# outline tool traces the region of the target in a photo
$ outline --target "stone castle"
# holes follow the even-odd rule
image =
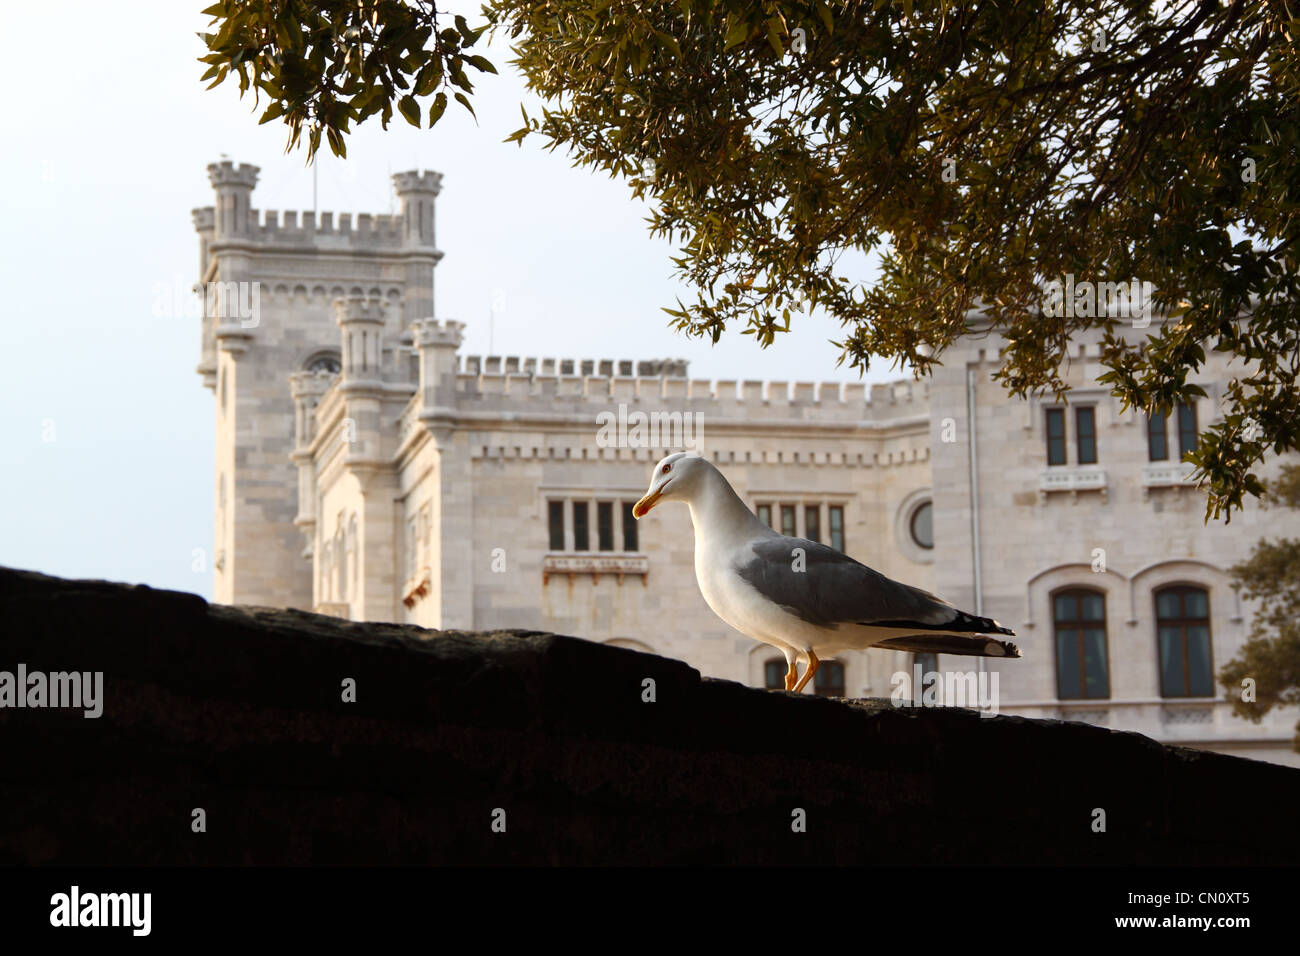
[[[1002,342],[978,317],[929,382],[878,384],[692,380],[684,362],[461,355],[462,323],[434,317],[437,172],[406,172],[393,177],[401,211],[395,216],[260,213],[251,206],[258,167],[222,162],[208,167],[216,204],[194,211],[205,300],[199,373],[216,398],[215,597],[218,602],[299,607],[355,620],[394,621],[436,628],[551,630],[682,659],[709,676],[780,688],[785,664],[778,653],[731,630],[707,609],[693,575],[693,537],[686,508],[663,506],[638,523],[629,515],[659,457],[686,445],[709,457],[764,520],[783,531],[828,543],[885,573],[1015,628],[1024,658],[1001,662],[873,650],[845,655],[818,671],[817,694],[890,697],[901,673],[939,674],[935,697],[961,704],[962,673],[983,665],[998,676],[1000,712],[1081,720],[1186,745],[1300,766],[1291,747],[1295,710],[1277,710],[1258,725],[1234,717],[1212,675],[1244,642],[1251,612],[1229,585],[1229,570],[1263,534],[1300,532],[1300,516],[1250,506],[1229,525],[1202,522],[1203,497],[1190,487],[1181,453],[1216,416],[1230,369],[1216,352],[1195,380],[1209,396],[1156,422],[1121,408],[1102,385],[1098,341],[1075,339],[1068,401],[1011,399],[992,378]]]

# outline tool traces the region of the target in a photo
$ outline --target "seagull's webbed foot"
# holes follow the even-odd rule
[[[807,684],[814,676],[819,666],[819,661],[814,652],[810,649],[807,653],[809,664],[803,675],[793,689],[794,693],[800,693]]]

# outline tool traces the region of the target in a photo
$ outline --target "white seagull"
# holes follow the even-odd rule
[[[633,515],[639,520],[661,501],[684,501],[689,507],[695,535],[695,572],[704,600],[721,619],[744,635],[782,650],[787,662],[786,689],[800,692],[817,671],[820,657],[847,650],[878,647],[911,651],[997,657],[1021,657],[1017,645],[988,635],[1015,635],[992,619],[971,615],[928,592],[892,580],[840,552],[814,541],[781,535],[760,521],[739,497],[723,475],[707,459],[684,452],[667,456],[656,465],[647,494],[634,506]],[[807,665],[800,678],[796,662],[802,657]]]

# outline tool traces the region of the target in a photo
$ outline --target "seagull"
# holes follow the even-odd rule
[[[1015,644],[990,635],[1014,635],[1013,631],[990,619],[969,614],[927,591],[897,582],[832,548],[810,540],[785,536],[768,527],[748,508],[716,466],[696,454],[681,452],[664,457],[655,467],[648,490],[633,508],[634,518],[641,519],[661,501],[682,501],[688,505],[694,530],[696,578],[705,601],[722,620],[746,636],[781,650],[787,662],[786,690],[800,693],[819,668],[819,658],[843,651],[875,647],[920,652],[1015,658],[1022,656]],[[802,658],[806,665],[801,678],[796,667]]]

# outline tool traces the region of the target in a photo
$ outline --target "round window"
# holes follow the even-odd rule
[[[926,549],[932,549],[934,545],[932,522],[932,502],[926,501],[913,510],[910,520],[910,534],[913,541],[919,546]]]

